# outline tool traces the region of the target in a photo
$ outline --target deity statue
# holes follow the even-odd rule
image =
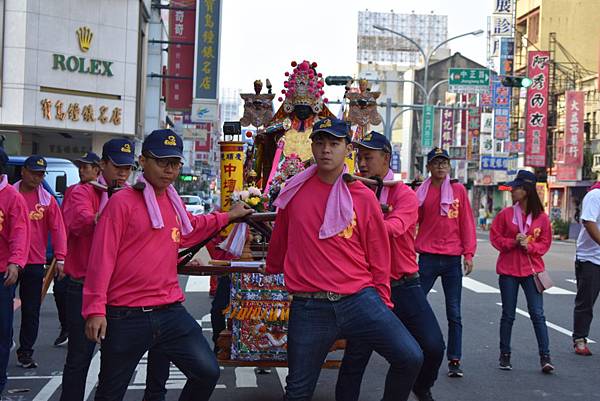
[[[352,125],[358,125],[358,131],[364,134],[364,133],[369,132],[369,125],[379,125],[382,121],[381,115],[377,112],[377,100],[381,93],[379,92],[371,92],[367,80],[361,79],[359,82],[358,92],[354,91],[349,91],[346,93],[346,97],[349,101],[349,106],[348,119]]]

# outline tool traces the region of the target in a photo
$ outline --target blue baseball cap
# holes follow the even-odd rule
[[[41,172],[45,172],[47,167],[47,163],[45,159],[41,156],[37,155],[32,155],[25,160],[24,165],[28,170],[33,171]]]
[[[365,135],[361,141],[354,142],[355,145],[369,149],[378,150],[391,154],[392,150],[391,145],[388,139],[383,135],[375,131],[371,131],[371,132]]]
[[[75,163],[94,164],[98,165],[100,160],[100,158],[96,153],[92,152],[87,152],[82,155],[82,156],[75,160]]]
[[[447,151],[441,148],[437,147],[434,147],[427,155],[427,163],[430,163],[433,159],[438,158],[444,158],[448,160],[451,160]]]
[[[537,181],[535,174],[529,171],[525,170],[519,170],[515,179],[505,184],[505,185],[513,188],[521,186],[527,184],[536,186],[535,185]]]
[[[5,166],[8,161],[8,156],[4,150],[4,148],[2,147],[0,147],[0,166]]]
[[[173,158],[177,157],[183,160],[183,143],[182,138],[173,131],[169,129],[153,130],[145,139],[142,146],[142,153],[149,153],[152,157],[159,158]]]
[[[126,139],[120,139],[116,138],[108,141],[103,145],[102,158],[110,160],[115,166],[134,166],[135,148],[135,144]]]
[[[310,135],[310,140],[317,134],[323,132],[329,134],[338,138],[350,138],[350,131],[348,123],[342,120],[335,118],[326,118],[318,121],[313,125],[313,129]]]

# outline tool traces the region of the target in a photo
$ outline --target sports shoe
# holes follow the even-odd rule
[[[54,342],[54,346],[57,347],[66,344],[68,341],[68,334],[65,330],[61,330],[60,334],[59,335]]]
[[[18,364],[22,367],[26,369],[30,369],[37,368],[38,366],[31,356],[22,354],[17,356]]]
[[[435,401],[430,390],[421,391],[419,390],[413,390],[414,393],[418,401]]]
[[[576,339],[574,342],[574,349],[576,354],[584,356],[591,356],[592,354],[590,350],[587,345],[587,340],[584,338],[580,339]]]
[[[512,365],[510,361],[511,355],[510,353],[501,353],[499,359],[499,368],[502,370],[512,370]]]
[[[448,377],[463,377],[463,372],[461,368],[460,367],[460,360],[458,359],[453,359],[449,361],[448,366]]]
[[[541,368],[543,373],[550,373],[555,369],[551,361],[550,355],[541,355],[540,358],[540,362]]]

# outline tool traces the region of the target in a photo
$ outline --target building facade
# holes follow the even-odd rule
[[[150,14],[150,0],[46,0],[5,0],[0,3],[4,21],[1,83],[0,130],[6,139],[5,146],[10,153],[26,155],[36,153],[48,156],[75,158],[83,152],[92,150],[99,152],[103,143],[113,137],[125,137],[139,140],[143,139],[145,109],[144,104],[147,43],[147,24]]]

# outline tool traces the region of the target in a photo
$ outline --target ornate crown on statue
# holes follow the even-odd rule
[[[278,100],[283,102],[283,108],[286,113],[291,113],[296,105],[305,105],[310,106],[315,113],[320,113],[323,109],[323,103],[327,103],[327,99],[322,99],[324,83],[321,73],[316,72],[317,63],[305,60],[299,64],[295,60],[290,64],[293,68],[292,72],[286,72],[284,76],[288,77],[284,84],[284,88],[281,93],[286,96],[284,100],[281,96]]]

